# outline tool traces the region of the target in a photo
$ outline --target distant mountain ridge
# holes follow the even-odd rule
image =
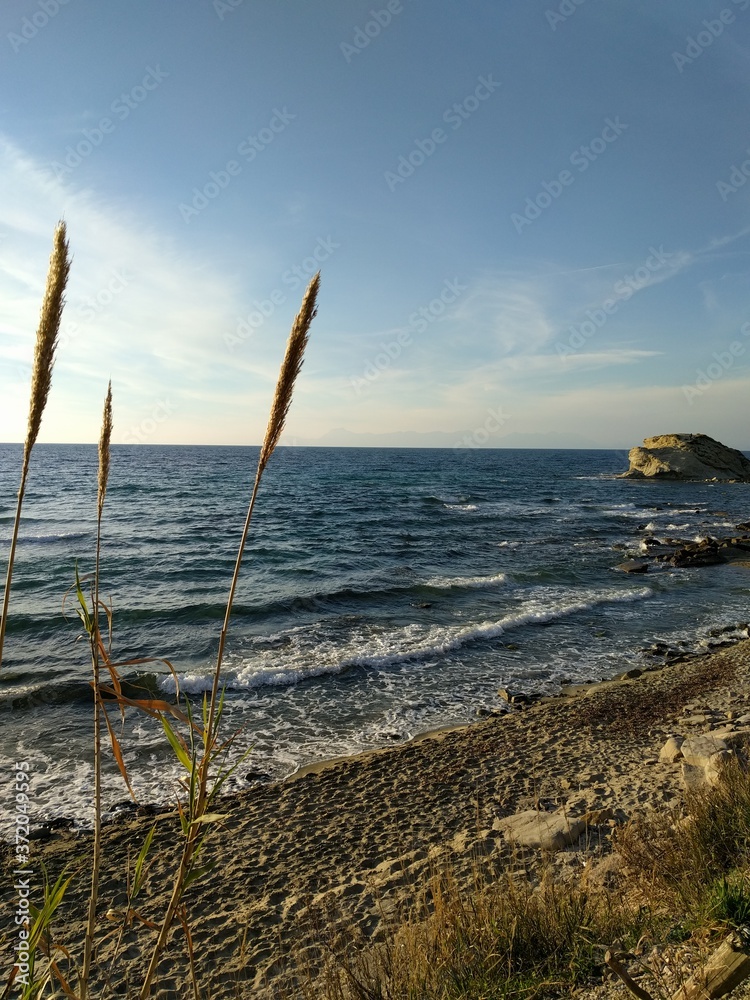
[[[336,428],[315,439],[286,437],[281,443],[289,446],[370,447],[480,448],[592,449],[607,450],[605,446],[585,436],[560,432],[517,432],[504,435],[488,434],[481,428],[475,430],[419,432],[407,431],[376,433],[362,433]]]

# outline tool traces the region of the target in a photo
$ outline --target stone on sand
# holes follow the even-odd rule
[[[683,758],[682,767],[682,776],[685,788],[695,790],[707,785],[712,787],[718,783],[730,753],[728,746],[724,739],[712,734],[705,734],[686,738],[681,748]]]
[[[501,831],[507,840],[520,846],[556,852],[576,841],[587,826],[583,818],[573,818],[561,811],[549,813],[532,810],[527,810],[494,822],[494,828]]]
[[[726,751],[728,747],[725,740],[713,734],[703,734],[686,738],[682,744],[681,749],[682,755],[688,765],[705,768],[716,753]]]
[[[659,761],[663,763],[673,763],[679,760],[683,756],[682,749],[684,738],[680,736],[670,736],[662,747],[659,754]]]

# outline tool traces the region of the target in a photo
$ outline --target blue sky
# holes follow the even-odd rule
[[[113,378],[116,442],[254,444],[260,441],[288,329],[311,273],[322,269],[320,306],[284,443],[373,443],[630,447],[648,434],[701,430],[737,447],[750,448],[747,417],[750,382],[750,133],[746,114],[750,50],[750,0],[494,0],[368,0],[107,0],[12,0],[0,14],[0,440],[23,440],[34,333],[55,222],[66,218],[74,259],[61,342],[41,441],[95,441],[108,377]]]

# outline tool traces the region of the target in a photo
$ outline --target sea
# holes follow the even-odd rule
[[[307,764],[405,742],[428,729],[472,722],[504,707],[499,688],[554,695],[564,684],[602,679],[651,662],[646,651],[657,642],[692,650],[742,633],[750,616],[750,568],[737,565],[681,569],[665,567],[632,576],[615,567],[641,550],[645,536],[692,539],[729,534],[750,516],[750,484],[635,481],[616,477],[628,466],[623,452],[600,450],[278,448],[266,469],[244,557],[224,660],[225,701],[221,733],[233,739],[226,762],[240,762],[226,788],[245,788],[289,775]],[[228,591],[255,472],[257,447],[114,446],[103,520],[100,595],[111,610],[111,655],[132,694],[175,701],[177,687],[197,713],[210,684]],[[0,768],[9,776],[16,761],[29,766],[32,823],[91,825],[93,791],[92,706],[90,653],[76,609],[76,572],[89,596],[96,537],[97,451],[94,445],[38,445],[33,454],[14,573],[0,685]],[[145,806],[174,803],[183,775],[159,723],[135,710],[109,712],[138,801]],[[5,572],[20,472],[21,445],[0,445],[0,569]],[[128,793],[109,752],[105,758],[104,795],[108,818],[127,808]],[[7,834],[13,816],[10,785],[0,785],[2,830]]]

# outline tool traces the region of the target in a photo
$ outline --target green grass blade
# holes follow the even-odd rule
[[[188,773],[192,775],[194,768],[193,763],[178,735],[174,731],[167,718],[161,715],[160,720],[168,740],[181,764],[184,766]]]

